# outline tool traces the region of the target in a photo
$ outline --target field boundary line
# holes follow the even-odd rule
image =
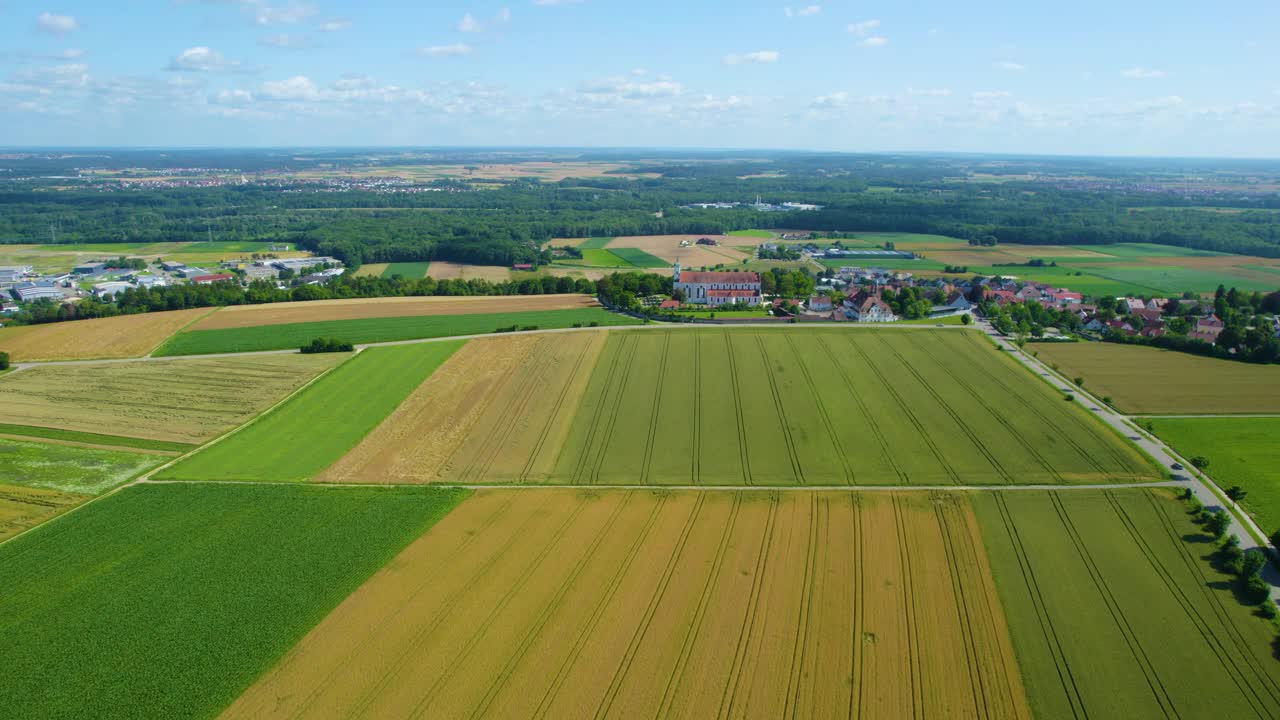
[[[798,351],[795,343],[794,336],[788,335],[785,339],[796,358],[796,362],[817,405],[829,440],[836,451],[847,481],[851,485],[856,485],[856,477],[848,461],[846,452],[843,444],[834,428],[829,412],[803,357]]]
[[[553,535],[535,557],[521,572],[516,581],[509,586],[479,625],[473,629],[462,649],[452,658],[453,662],[437,677],[426,693],[422,695],[408,715],[410,717],[422,717],[422,712],[434,697],[445,681],[453,676],[461,666],[462,662],[468,657],[493,625],[494,621],[505,611],[510,603],[536,573],[541,570],[543,563],[564,538],[565,533],[574,523],[586,508],[587,502],[579,501],[578,505],[562,522]],[[605,523],[610,524],[616,517],[621,508],[619,506]],[[604,536],[598,532],[592,547],[598,546],[597,541]],[[368,709],[367,704],[358,715],[364,716]]]
[[[709,607],[711,598],[715,595],[729,545],[735,529],[738,515],[741,509],[742,496],[734,496],[729,516],[708,575],[695,610],[692,625],[684,635],[679,656],[666,681],[661,702],[654,718],[668,717],[681,679],[699,635]]]
[[[1264,708],[1268,705],[1257,693],[1257,689],[1244,678],[1244,673],[1237,664],[1237,657],[1225,647],[1204,618],[1195,608],[1185,592],[1174,579],[1164,564],[1160,562],[1150,544],[1141,535],[1128,512],[1120,505],[1111,492],[1104,492],[1104,497],[1139,551],[1165,587],[1169,596],[1173,598],[1201,636],[1205,644],[1236,685],[1239,692],[1258,713],[1258,704]],[[1258,718],[1265,718],[1265,714],[1259,713]]]
[[[1035,570],[1012,515],[1001,495],[995,494],[993,500],[1008,537],[1039,625],[1058,675],[1066,700],[1074,718],[1089,717],[1088,709],[1085,705],[1056,629],[1053,625],[1051,614],[1035,574]]]
[[[682,558],[696,520],[700,516],[705,500],[704,496],[699,496],[694,507],[691,511],[662,576],[638,625],[618,666],[615,670],[609,686],[593,717],[599,720],[607,715],[615,700],[631,664],[643,641],[653,617],[666,594],[671,579]]]
[[[457,547],[453,549],[453,553],[459,554],[469,549],[490,528],[510,511],[514,504],[510,499],[499,507],[479,525],[478,531],[471,534]],[[294,718],[304,714],[311,706],[321,692],[329,687],[330,682],[337,673],[345,670],[347,666],[345,662],[329,670],[322,682],[316,683],[303,699],[302,704],[298,710],[292,714]],[[415,598],[447,568],[443,565],[437,565],[432,568],[433,572],[425,573],[410,597]],[[369,632],[347,656],[348,660],[374,642],[375,633]],[[410,603],[406,602],[388,616],[391,620],[399,618]],[[385,621],[379,624],[379,628],[385,625]]]
[[[1114,596],[1107,587],[1105,580],[1074,525],[1070,520],[1069,514],[1056,495],[1050,492],[1050,500],[1069,538],[1073,544],[1093,583],[1118,630],[1128,646],[1138,666],[1139,671],[1143,674],[1157,702],[1166,716],[1181,717],[1153,666],[1147,653],[1128,621]]]
[[[654,505],[647,520],[628,550],[628,554],[616,570],[605,590],[588,616],[588,621],[581,629],[571,647],[544,693],[541,701],[530,717],[536,720],[544,717],[551,703],[567,679],[570,671],[580,655],[582,649],[595,630],[634,562],[647,542],[649,536],[667,502],[669,495],[662,495]]]
[[[950,503],[934,503],[935,519],[941,538],[955,601],[954,606],[960,627],[969,677],[969,684],[976,714],[980,717],[990,718],[992,713],[985,674],[982,670],[969,605],[969,600],[962,575],[964,564],[961,559],[948,517],[949,511],[953,511]]]
[[[797,453],[795,441],[789,424],[787,420],[788,416],[779,391],[776,379],[770,365],[770,357],[761,337],[757,334],[755,338],[758,351],[765,368],[765,372],[777,415],[794,478],[799,484],[804,485],[806,481]]]
[[[181,326],[168,335],[161,339],[139,358],[152,358],[153,354],[174,337],[185,331],[193,325],[201,321],[219,311],[225,306],[212,306],[209,310]]]
[[[909,478],[902,470],[898,464],[894,453],[890,451],[888,443],[878,425],[873,419],[871,414],[861,397],[854,387],[847,370],[831,349],[824,335],[819,335],[817,340],[832,364],[840,375],[843,383],[849,394],[854,400],[869,429],[880,447],[883,455],[894,472],[901,480],[909,482]]]
[[[661,354],[658,377],[655,383],[650,420],[640,478],[641,484],[650,484],[649,478],[657,431],[660,421],[660,414],[665,378],[669,361],[669,352],[671,341],[671,333],[665,333]]]
[[[522,540],[526,529],[538,518],[538,512],[546,506],[545,502],[532,512],[514,529],[509,539],[472,573],[468,577],[443,603],[429,623],[418,630],[392,661],[385,672],[372,687],[364,689],[354,701],[350,717],[358,717],[364,714],[377,697],[401,671],[409,654],[419,647],[423,641],[435,632],[479,578],[484,577],[488,572],[518,541]],[[293,718],[301,717],[308,708],[303,708],[293,714]]]
[[[851,554],[855,599],[853,610],[851,661],[850,674],[851,685],[848,706],[850,718],[862,718],[862,694],[864,683],[862,675],[865,663],[865,653],[861,649],[861,641],[865,634],[864,626],[866,615],[865,568],[863,546],[863,530],[862,507],[857,497],[851,494],[850,499],[853,515],[853,526],[854,548]]]
[[[1038,484],[1018,485],[991,484],[987,485],[822,485],[796,486],[670,485],[654,486],[633,484],[529,484],[499,483],[469,484],[452,482],[430,483],[432,487],[476,490],[549,491],[571,489],[618,490],[657,490],[722,492],[790,492],[827,491],[858,493],[926,492],[976,492],[980,493],[1108,490],[1142,488],[1184,488],[1187,484],[1176,481],[1152,481],[1140,483],[1073,485]],[[135,483],[158,484],[222,484],[248,486],[253,485],[294,485],[305,484],[312,487],[351,488],[383,487],[390,488],[422,488],[424,483],[308,482],[244,480],[195,480],[139,479]]]
[[[737,700],[736,693],[750,640],[755,627],[759,603],[775,533],[777,516],[780,504],[780,498],[774,497],[771,502],[765,530],[761,538],[746,609],[730,667],[729,677],[722,691],[721,701],[716,714],[717,720],[721,719],[731,712]]]
[[[734,400],[734,414],[738,437],[738,443],[743,481],[743,485],[753,486],[745,427],[742,409],[741,392],[733,346],[728,333],[722,333],[726,348],[726,355],[730,369],[730,378]]]
[[[594,559],[605,538],[611,533],[618,520],[634,499],[635,493],[628,493],[619,503],[578,561],[528,629],[523,639],[495,677],[489,688],[472,713],[472,718],[482,715],[524,658],[529,649],[542,633],[544,628],[584,570]],[[427,696],[419,703],[420,707],[433,697],[437,687],[454,674],[461,665],[462,656],[458,656],[445,673],[438,678]],[[463,655],[469,654],[469,649]]]
[[[1268,690],[1273,702],[1280,704],[1280,685],[1268,674],[1259,670],[1256,656],[1249,647],[1236,623],[1231,621],[1219,593],[1213,593],[1209,585],[1210,580],[1205,573],[1203,566],[1186,552],[1185,542],[1173,526],[1166,509],[1161,507],[1151,492],[1143,493],[1166,532],[1166,538],[1174,544],[1184,564],[1192,575],[1200,580],[1200,591],[1209,601],[1215,616],[1231,637],[1234,644],[1241,655],[1250,661],[1249,666],[1253,673]],[[1266,658],[1263,662],[1269,662],[1271,658]]]
[[[556,419],[563,412],[564,404],[572,384],[572,378],[578,376],[581,371],[586,357],[590,353],[591,345],[587,343],[580,352],[574,363],[570,381],[565,383],[554,406],[548,416],[536,443],[519,477],[519,483],[525,483],[533,469],[547,442],[550,430]],[[586,389],[584,385],[583,391],[585,395]],[[554,466],[549,473],[554,472]],[[573,421],[570,417],[568,422]]]

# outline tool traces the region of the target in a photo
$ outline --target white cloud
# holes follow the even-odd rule
[[[213,96],[212,101],[217,104],[222,105],[242,106],[247,105],[253,102],[254,98],[253,94],[249,91],[241,89],[224,89],[219,91]]]
[[[813,108],[823,110],[839,109],[849,106],[851,99],[849,93],[844,91],[839,91],[817,97],[811,104]]]
[[[533,0],[533,5],[544,6],[558,6],[565,5],[576,4],[586,1],[584,0]]]
[[[319,31],[328,33],[337,32],[347,29],[352,25],[351,21],[346,19],[332,19],[321,23],[316,27]]]
[[[241,62],[226,58],[220,53],[204,45],[185,49],[171,60],[165,70],[177,72],[235,72],[241,70]]]
[[[971,94],[972,99],[976,101],[984,101],[1007,98],[1011,97],[1011,93],[1007,91],[978,91]]]
[[[864,39],[859,42],[860,46],[871,48],[878,48],[887,45],[889,41],[886,37],[880,36],[872,36]]]
[[[872,32],[880,27],[881,21],[877,19],[871,19],[847,25],[847,31],[859,37],[868,37]]]
[[[613,77],[584,83],[579,86],[580,93],[590,96],[630,100],[638,100],[675,97],[683,93],[684,89],[680,83],[662,77],[650,82],[635,81],[624,77]]]
[[[265,36],[259,39],[260,44],[283,49],[298,49],[311,47],[313,45],[311,38],[305,35],[282,33],[273,35]]]
[[[809,17],[817,15],[821,13],[822,9],[821,5],[810,5],[794,8],[791,6],[784,7],[784,13],[787,18],[800,17]]]
[[[470,55],[473,51],[473,47],[465,43],[457,43],[453,44],[429,46],[418,48],[416,52],[419,57],[436,58],[452,57]]]
[[[509,8],[503,8],[488,22],[482,22],[469,12],[464,14],[463,18],[457,24],[456,29],[461,32],[468,33],[482,33],[493,29],[497,26],[506,24],[510,22],[512,16]]]
[[[278,101],[313,101],[321,99],[321,93],[315,83],[305,76],[295,76],[285,80],[263,82],[260,94],[264,99]]]
[[[283,6],[274,6],[262,5],[255,2],[245,2],[241,0],[245,4],[248,11],[252,12],[255,23],[259,25],[298,24],[316,15],[318,11],[315,6],[308,3],[291,0]]]
[[[1166,72],[1159,70],[1148,69],[1140,67],[1135,67],[1124,71],[1122,74],[1125,78],[1142,80],[1149,79],[1159,79],[1167,76]]]
[[[944,98],[952,96],[952,92],[949,88],[931,89],[925,89],[907,88],[907,94],[911,96],[920,97]]]
[[[994,63],[995,68],[1006,71],[1017,72],[1026,70],[1026,66],[1017,62],[1007,61]]]
[[[43,12],[37,17],[36,22],[38,30],[48,33],[61,35],[73,32],[79,30],[79,23],[75,17],[67,15],[54,14],[49,12]]]
[[[725,56],[723,60],[724,64],[728,65],[749,64],[764,64],[777,62],[780,58],[780,52],[769,50],[767,51],[758,51],[741,54],[733,54]]]
[[[470,13],[466,13],[458,23],[457,28],[460,32],[473,33],[478,33],[483,31],[483,25],[473,17]]]

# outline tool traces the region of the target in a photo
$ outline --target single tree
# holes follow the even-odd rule
[[[1220,509],[1208,514],[1205,524],[1206,529],[1216,538],[1222,538],[1230,527],[1231,519],[1226,510]]]
[[[1205,456],[1195,456],[1190,459],[1190,463],[1198,469],[1203,470],[1209,466],[1210,462]]]
[[[1225,490],[1225,493],[1230,500],[1238,502],[1249,494],[1239,486],[1235,485],[1230,487]]]

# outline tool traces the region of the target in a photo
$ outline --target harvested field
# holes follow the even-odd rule
[[[0,403],[7,421],[18,424],[92,433],[107,430],[140,438],[183,443],[201,443],[247,421],[340,360],[342,355],[268,355],[264,356],[34,367],[0,379]]]
[[[345,454],[388,415],[443,362],[461,346],[462,342],[440,342],[367,349],[240,431],[159,473],[163,479],[203,480],[300,481],[316,475]]]
[[[223,714],[223,718],[372,716],[477,717],[945,717],[1024,718],[1030,716],[996,592],[982,554],[972,551],[979,539],[974,515],[960,498],[913,495],[674,493],[552,490],[537,494],[482,491],[446,517],[333,611]]]
[[[723,236],[691,235],[666,235],[662,236],[638,236],[618,237],[608,244],[608,249],[631,248],[642,250],[668,264],[679,262],[686,269],[705,266],[709,267],[719,264],[732,264],[750,258],[750,254],[733,248],[734,246],[751,245],[754,238]],[[720,242],[719,246],[696,245],[696,241],[701,238],[709,238]],[[691,245],[681,248],[680,242],[687,240]],[[760,243],[765,240],[756,238]]]
[[[8,352],[14,362],[138,357],[147,355],[168,337],[212,310],[207,307],[189,310],[131,315],[108,318],[63,322],[11,328],[0,328],[0,351]]]
[[[353,274],[357,277],[380,277],[390,264],[388,263],[377,263],[375,264],[364,264]]]
[[[593,297],[583,295],[559,295],[468,297],[398,297],[298,302],[224,307],[188,328],[193,331],[326,321],[398,317],[415,317],[590,308],[600,306]]]
[[[972,497],[1034,715],[1049,718],[1272,718],[1280,704],[1280,665],[1273,656],[1274,629],[1233,597],[1228,576],[1214,571],[1209,558],[1215,546],[1189,519],[1181,504],[1167,492],[1133,490],[994,493]]]
[[[1083,377],[1086,389],[1100,396],[1111,396],[1121,411],[1138,414],[1225,414],[1280,413],[1280,367],[1209,358],[1155,348],[1091,342],[1087,343],[1035,344],[1034,349],[1043,361],[1060,366],[1061,372],[1068,377]]]
[[[449,279],[474,279],[487,280],[493,282],[501,282],[511,279],[511,268],[504,266],[491,266],[471,265],[440,261],[433,261],[428,271],[428,276],[438,280]]]
[[[472,482],[519,482],[543,480],[549,475],[606,336],[603,332],[471,340],[355,448],[316,479],[329,482],[410,483],[460,479]]]
[[[90,496],[38,488],[9,485],[0,485],[0,542],[40,524],[62,512],[86,500]]]
[[[308,486],[169,484],[132,486],[0,546],[0,631],[6,650],[23,661],[7,665],[0,700],[6,715],[27,718],[201,718],[215,716],[354,590],[467,494],[463,491],[408,488],[323,488]]]
[[[404,482],[702,485],[1070,484],[1159,479],[1159,470],[1083,410],[1062,401],[1059,393],[998,354],[976,332],[815,328],[680,329],[611,333],[593,364],[594,348],[578,359],[579,333],[557,338],[527,351],[503,345],[509,338],[473,348],[476,358],[445,369],[439,384],[422,390],[414,416],[371,436],[358,456],[341,461],[327,478],[378,483],[388,473]],[[435,421],[472,440],[462,445],[443,442]],[[534,428],[556,426],[569,417],[563,442]]]

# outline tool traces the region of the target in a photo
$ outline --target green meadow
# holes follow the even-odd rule
[[[1152,419],[1156,434],[1184,458],[1200,456],[1210,461],[1206,471],[1222,488],[1239,486],[1248,493],[1240,503],[1267,534],[1280,530],[1280,417],[1262,418],[1164,418]]]

